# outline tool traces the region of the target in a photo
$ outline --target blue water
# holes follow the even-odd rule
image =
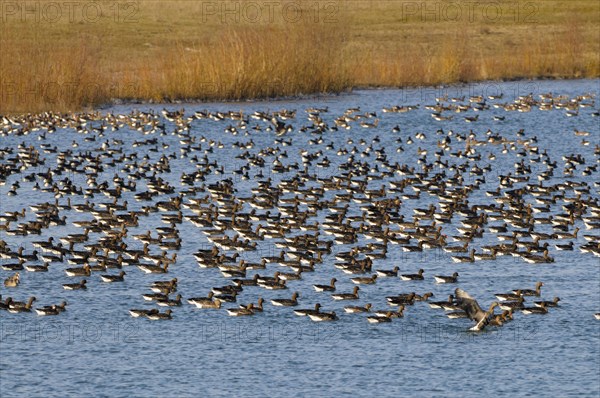
[[[63,291],[61,284],[75,281],[64,274],[65,264],[53,264],[48,273],[21,272],[22,282],[16,289],[0,288],[1,295],[23,301],[33,294],[38,299],[34,307],[68,301],[67,311],[54,318],[0,311],[0,397],[108,396],[112,397],[287,396],[464,396],[517,396],[600,397],[600,323],[592,315],[600,310],[600,259],[577,249],[586,242],[582,235],[599,233],[576,221],[581,230],[573,252],[556,251],[550,240],[554,263],[532,265],[510,256],[464,264],[453,264],[449,253],[428,250],[421,253],[404,253],[391,244],[387,260],[376,260],[373,269],[399,267],[402,274],[424,269],[426,281],[404,282],[397,278],[380,278],[375,285],[361,285],[359,302],[333,302],[326,293],[316,293],[311,286],[338,277],[337,292],[349,292],[353,286],[347,275],[333,267],[333,255],[282,292],[246,287],[238,303],[256,302],[258,295],[266,299],[264,313],[250,317],[232,318],[224,311],[200,310],[186,303],[174,309],[173,321],[157,322],[130,317],[129,308],[153,308],[141,298],[152,281],[177,277],[182,297],[204,296],[213,287],[227,283],[217,269],[200,269],[191,253],[211,246],[209,240],[186,220],[178,225],[184,243],[167,275],[146,275],[134,267],[126,267],[125,283],[104,284],[95,272],[88,280],[88,291]],[[479,121],[467,125],[462,119],[476,112],[458,113],[452,121],[436,122],[423,105],[435,103],[435,97],[505,93],[503,99],[488,102],[511,102],[516,96],[549,92],[572,96],[600,92],[600,80],[575,80],[492,83],[404,90],[364,90],[338,96],[259,102],[161,105],[124,105],[100,110],[113,113],[185,108],[187,115],[204,108],[213,111],[298,109],[294,126],[308,125],[304,111],[308,106],[330,107],[322,116],[329,124],[349,107],[360,106],[361,112],[376,111],[381,121],[377,129],[365,129],[355,124],[351,130],[325,133],[322,144],[308,145],[314,134],[293,132],[282,138],[293,138],[293,146],[279,147],[288,152],[287,164],[299,161],[299,150],[322,151],[332,141],[337,150],[326,153],[333,165],[328,169],[310,168],[321,177],[338,174],[337,166],[350,155],[336,156],[338,147],[365,149],[359,142],[362,137],[369,145],[376,135],[381,139],[373,148],[385,147],[389,160],[416,166],[416,148],[428,149],[428,161],[434,160],[439,128],[463,134],[473,129],[482,140],[488,128],[512,140],[519,129],[525,129],[525,138],[537,136],[540,151],[545,150],[559,164],[547,185],[566,180],[585,181],[592,187],[589,197],[598,198],[598,172],[582,177],[582,168],[599,163],[593,146],[600,143],[599,119],[590,116],[599,107],[581,109],[578,117],[565,117],[565,110],[513,112],[493,108],[480,114]],[[543,281],[542,299],[562,298],[559,307],[542,316],[516,314],[514,322],[479,333],[468,332],[470,321],[449,319],[423,302],[407,308],[404,318],[382,325],[367,324],[364,314],[344,314],[343,306],[372,303],[375,309],[386,309],[385,296],[409,292],[433,292],[436,300],[443,300],[459,286],[486,306],[495,299],[493,294],[520,288],[533,288],[537,280]],[[124,153],[140,152],[155,160],[164,154],[179,153],[180,144],[173,124],[166,122],[168,136],[142,135],[125,127],[89,143],[73,130],[60,129],[39,142],[39,131],[25,136],[2,136],[0,147],[46,143],[75,151],[91,150],[112,139],[122,140]],[[256,179],[243,180],[231,172],[246,163],[233,157],[245,150],[232,148],[232,142],[253,140],[252,154],[274,144],[275,133],[249,131],[235,136],[222,132],[232,121],[195,120],[192,124],[192,135],[212,139],[225,145],[207,156],[225,167],[225,175],[208,176],[205,184],[232,177],[239,197],[248,197]],[[55,202],[51,194],[31,190],[32,183],[21,181],[23,174],[44,171],[56,163],[55,154],[44,154],[47,166],[11,176],[0,190],[0,214],[43,202]],[[499,146],[477,147],[483,158],[479,165],[492,164],[494,170],[486,175],[486,183],[469,197],[471,203],[494,203],[484,192],[496,189],[499,174],[507,174],[520,159],[514,151],[501,155]],[[317,302],[339,314],[340,321],[320,324],[294,315],[291,309],[271,306],[268,299],[288,297],[295,291],[301,292],[299,308],[310,308]],[[93,219],[88,214],[62,210],[68,226],[48,228],[41,236],[8,236],[0,229],[0,237],[14,250],[21,245],[31,253],[31,242],[81,232],[68,221]],[[564,177],[562,155],[580,153],[588,161],[571,177]],[[170,182],[180,190],[179,175],[195,169],[188,158],[171,160]],[[130,236],[164,225],[158,212],[141,218],[139,227],[128,228]],[[270,239],[242,257],[252,261],[280,253]],[[148,153],[147,147],[131,148],[131,142],[156,137],[170,148]],[[410,218],[414,207],[426,207],[436,199],[426,194],[418,201],[405,200],[400,212]],[[431,276],[459,271],[459,285],[436,285]],[[403,114],[381,113],[383,106],[421,104],[421,109]],[[263,174],[277,181],[290,175],[268,173],[273,158],[268,156]],[[134,211],[150,202],[135,202],[131,192],[122,197]],[[127,177],[118,167],[107,170],[97,181],[111,180],[114,173]],[[492,233],[474,241],[475,248],[496,242]],[[270,264],[267,269],[249,272],[264,275],[287,269]],[[17,196],[6,196],[14,180],[21,183]],[[457,217],[442,232],[456,236]],[[77,185],[85,185],[85,175],[69,175]],[[590,131],[589,137],[574,136],[573,129]],[[378,189],[386,180],[371,181],[368,189]],[[404,152],[396,152],[398,136],[403,138]],[[350,214],[360,214],[359,205],[350,203]],[[348,251],[351,245],[335,245],[334,251]],[[126,239],[132,248],[141,248],[139,241]],[[532,177],[543,166],[531,163]],[[507,116],[504,121],[492,121],[492,115]],[[452,143],[453,150],[464,149],[464,143]],[[425,132],[425,140],[414,139],[417,132]],[[13,273],[0,269],[1,280]],[[83,197],[72,197],[72,203],[84,203]],[[486,158],[491,151],[498,157],[492,162]],[[145,190],[143,180],[138,181],[138,192]],[[329,214],[323,210],[311,223]],[[591,142],[589,146],[581,146],[582,137]],[[96,201],[109,202],[109,198],[97,196]],[[36,217],[29,209],[26,221]],[[398,124],[402,133],[390,132]],[[375,155],[360,160],[374,162]],[[556,205],[551,215],[563,211]],[[552,232],[546,224],[538,230]],[[447,158],[461,164],[465,159]],[[405,144],[409,135],[415,143]],[[79,148],[69,147],[76,140]],[[103,235],[91,234],[93,240]]]

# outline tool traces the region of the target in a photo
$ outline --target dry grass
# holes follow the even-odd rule
[[[51,23],[33,15],[12,14],[3,7],[0,28],[0,112],[31,112],[47,110],[74,110],[98,105],[116,99],[165,101],[180,99],[238,99],[336,92],[359,86],[403,86],[497,79],[540,77],[600,77],[600,47],[597,30],[600,20],[600,3],[592,0],[512,2],[501,10],[503,15],[484,13],[482,8],[475,8],[469,18],[464,7],[459,21],[448,20],[457,12],[438,8],[448,3],[432,0],[425,1],[428,12],[421,9],[423,2],[383,1],[283,1],[276,4],[269,15],[264,7],[259,19],[244,2],[222,1],[201,2],[173,0],[167,3],[150,0],[140,1],[131,21],[126,18],[133,9],[122,8],[117,19],[114,6],[128,4],[102,0],[92,2],[105,13],[97,20],[86,19],[80,11],[74,13],[75,21],[70,21],[67,12]],[[18,0],[10,4],[37,4],[42,8],[51,1],[31,2]],[[300,7],[303,14],[285,12]]]

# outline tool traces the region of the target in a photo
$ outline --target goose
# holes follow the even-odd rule
[[[397,311],[392,312],[391,318],[399,318],[404,317],[404,313],[405,307],[404,305],[399,305]],[[391,311],[387,310],[383,311],[384,310],[380,311],[376,311],[374,312],[375,316],[380,316],[378,317],[386,316]]]
[[[9,271],[19,271],[24,269],[23,265],[26,261],[24,259],[20,259],[18,263],[16,263],[2,264],[1,266],[4,270]]]
[[[151,320],[171,320],[172,318],[172,309],[168,309],[163,313],[158,312],[154,313],[147,313],[146,317]]]
[[[335,300],[355,300],[359,298],[359,297],[358,293],[360,288],[357,286],[353,288],[353,293],[335,293],[330,296]]]
[[[271,302],[274,306],[295,306],[299,303],[298,302],[297,298],[299,297],[299,293],[298,292],[294,292],[291,298],[292,299],[272,299]]]
[[[147,317],[150,315],[156,314],[159,312],[158,309],[148,309],[150,310],[142,309],[130,309],[129,312],[132,317],[136,318],[143,317]]]
[[[165,262],[163,266],[162,263],[157,264],[159,265],[143,264],[138,265],[138,268],[144,272],[149,274],[150,273],[156,274],[163,273],[167,273],[169,264]]]
[[[524,307],[524,299],[521,295],[516,301],[501,301],[499,304],[500,309],[505,310],[514,310],[523,309]]]
[[[191,300],[187,301],[193,304],[198,308],[201,309],[219,309],[221,308],[222,300],[216,297],[214,299],[204,298],[198,298]]]
[[[329,312],[331,313],[323,312],[318,311],[320,312],[312,314],[314,313],[307,314],[307,315],[312,321],[317,322],[330,321],[334,321],[338,319],[338,318],[335,312]]]
[[[50,263],[47,263],[47,262],[42,265],[29,265],[25,266],[25,269],[29,272],[48,272],[48,270]]]
[[[320,311],[321,305],[320,303],[316,303],[314,309],[300,309],[294,310],[294,314],[300,316],[307,316],[313,314],[318,314]]]
[[[533,314],[544,314],[548,313],[548,310],[545,303],[543,303],[539,306],[531,307],[527,307],[522,309],[522,313],[526,315]]]
[[[356,284],[373,284],[376,282],[377,276],[376,274],[369,277],[357,277],[351,278],[351,281]]]
[[[61,304],[57,305],[46,306],[34,309],[39,316],[54,316],[66,310],[67,301],[63,301]]]
[[[371,316],[367,317],[367,321],[370,323],[375,323],[373,324],[382,323],[390,323],[393,315],[393,311],[389,311],[383,316]]]
[[[234,308],[228,309],[226,310],[229,316],[247,316],[254,315],[255,313],[253,309],[254,306],[252,302],[245,307],[239,308]]]
[[[553,297],[555,298],[551,301],[534,301],[534,305],[538,307],[541,307],[543,303],[544,306],[548,308],[551,307],[557,307],[559,306],[558,301],[559,303],[560,299],[559,297]]]
[[[167,298],[161,299],[156,300],[156,304],[160,306],[165,306],[169,307],[176,306],[181,306],[181,302],[182,298],[181,294],[178,294],[175,299],[172,300]]]
[[[452,283],[456,283],[459,275],[458,272],[454,272],[451,276],[444,276],[438,275],[434,276],[435,282],[439,284]]]
[[[389,305],[393,306],[406,305],[411,305],[414,303],[416,294],[412,292],[408,294],[404,294],[396,296],[390,296],[386,297],[386,299]]]
[[[521,296],[535,296],[539,297],[541,294],[541,287],[545,285],[541,281],[536,283],[535,288],[536,289],[525,289],[513,290],[512,292],[516,295],[518,291]]]
[[[320,284],[313,285],[313,287],[317,292],[330,291],[335,291],[336,289],[335,284],[337,281],[337,279],[336,278],[332,278],[329,285],[318,285]]]
[[[7,287],[17,287],[20,283],[20,276],[18,272],[13,275],[9,277],[4,280],[4,286]]]
[[[173,292],[177,290],[177,285],[178,279],[174,278],[169,281],[157,281],[153,282],[150,288],[153,292],[158,293],[163,293],[165,294]]]
[[[528,253],[523,253],[521,256],[525,262],[530,263],[549,263],[554,262],[554,258],[552,258],[549,254],[548,250],[546,249],[541,256]]]
[[[425,270],[421,269],[420,268],[417,274],[404,274],[400,275],[400,278],[404,281],[424,280],[423,274]]]
[[[458,304],[471,320],[475,321],[476,325],[470,328],[471,331],[482,331],[488,323],[490,318],[493,314],[495,306],[498,306],[498,302],[492,302],[488,310],[489,311],[483,311],[475,299],[471,297],[468,293],[458,287],[455,291],[455,295]]]
[[[65,269],[65,271],[66,275],[71,277],[78,276],[89,276],[91,275],[91,271],[90,266],[87,264],[82,267],[73,268],[69,268]]]
[[[456,263],[465,262],[469,262],[471,263],[475,261],[475,249],[471,249],[470,254],[469,256],[451,256],[452,260]]]
[[[87,289],[86,283],[88,282],[84,279],[79,282],[80,283],[67,284],[63,284],[63,288],[66,290],[83,290]]]
[[[398,272],[400,267],[396,266],[391,270],[376,270],[377,275],[381,277],[397,277]]]
[[[595,319],[600,320],[600,313],[595,313],[594,315]]]
[[[368,303],[364,306],[345,306],[343,310],[347,313],[360,313],[369,312],[372,306],[372,304]]]
[[[29,312],[31,311],[31,307],[34,301],[36,301],[36,298],[37,297],[33,296],[28,299],[27,303],[23,302],[19,302],[13,301],[11,300],[8,306],[8,311],[12,313],[16,313]]]
[[[264,302],[264,299],[261,297],[259,297],[256,305],[253,305],[253,310],[255,313],[258,312],[263,312],[264,310],[263,306]],[[245,306],[241,305],[239,307],[241,308]]]
[[[121,271],[118,275],[102,275],[100,276],[103,282],[110,283],[116,282],[120,282],[124,281],[124,277],[127,273],[125,271]]]
[[[521,296],[521,292],[520,290],[516,290],[511,293],[498,294],[494,294],[496,298],[500,301],[514,301],[518,300]]]

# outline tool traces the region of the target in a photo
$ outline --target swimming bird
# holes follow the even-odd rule
[[[146,314],[146,317],[151,320],[171,320],[172,318],[172,309],[168,309],[164,312],[166,313],[154,312]]]
[[[320,312],[316,313],[310,313],[306,315],[313,321],[316,322],[330,321],[334,321],[338,319],[338,318],[335,312]]]
[[[124,277],[127,273],[124,271],[119,271],[121,272],[117,275],[101,275],[101,277],[102,281],[107,283],[120,282],[124,281]]]
[[[321,305],[320,303],[316,303],[314,309],[298,309],[294,310],[294,314],[295,314],[299,316],[305,316],[317,314],[320,312]]]
[[[336,278],[332,278],[329,285],[322,285],[316,284],[318,285],[313,285],[314,289],[318,292],[327,291],[335,291],[336,289],[335,284],[337,281],[337,279]]]
[[[67,284],[63,284],[63,288],[66,290],[83,290],[87,289],[86,283],[87,285],[87,280],[84,279],[79,282],[80,283]]]
[[[355,300],[359,298],[359,297],[358,293],[360,288],[357,286],[355,286],[352,293],[335,293],[330,296],[335,300]]]
[[[438,275],[434,276],[435,282],[439,284],[450,283],[456,283],[459,275],[458,272],[454,272],[451,276],[444,276]]]
[[[423,274],[425,270],[421,269],[420,268],[417,274],[404,274],[400,275],[400,278],[404,281],[424,280]]]
[[[548,310],[545,303],[543,303],[539,306],[531,307],[527,307],[522,309],[522,313],[527,315],[532,314],[547,314]]]
[[[291,298],[292,299],[272,299],[271,302],[274,306],[295,306],[299,303],[298,302],[297,298],[299,297],[299,293],[298,292],[294,292]]]

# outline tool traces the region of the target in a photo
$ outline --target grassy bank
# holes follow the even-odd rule
[[[402,86],[513,78],[548,77],[600,77],[600,45],[597,28],[600,23],[600,3],[593,0],[556,1],[542,0],[514,2],[370,1],[201,1],[173,0],[166,2],[143,0],[137,2],[101,1],[62,2],[17,0],[2,3],[0,31],[0,112],[32,112],[46,110],[74,110],[98,105],[115,99],[167,101],[177,99],[240,99],[341,91],[358,86]]]

